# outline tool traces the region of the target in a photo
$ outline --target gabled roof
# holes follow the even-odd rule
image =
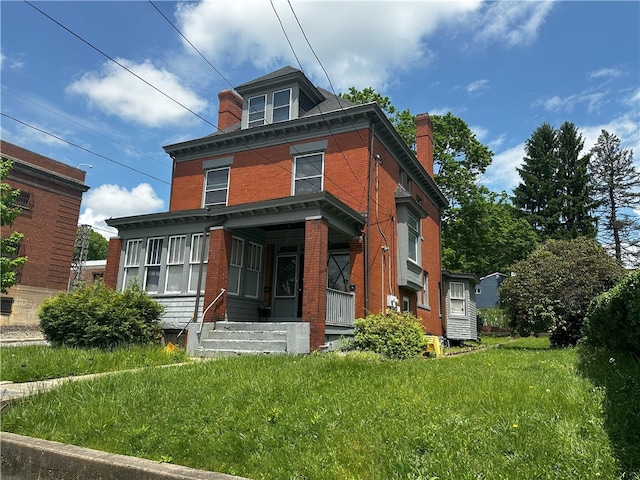
[[[497,277],[507,277],[507,275],[499,272],[494,272],[494,273],[481,277],[480,280],[483,280],[492,277],[496,276]]]

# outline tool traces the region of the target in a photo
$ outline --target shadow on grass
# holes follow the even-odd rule
[[[550,347],[549,337],[545,336],[535,337],[534,335],[529,337],[523,337],[517,338],[509,342],[498,345],[498,348],[504,349],[517,350],[548,350]]]
[[[595,387],[603,390],[604,398],[602,406],[605,420],[605,427],[615,454],[620,463],[623,479],[636,480],[640,479],[640,359],[634,358],[631,354],[623,352],[614,354],[605,351],[581,347],[579,351],[578,371],[592,382]]]

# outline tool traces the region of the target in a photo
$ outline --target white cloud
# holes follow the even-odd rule
[[[483,41],[505,42],[509,46],[527,45],[532,43],[537,37],[538,32],[553,5],[553,1],[500,1],[496,2],[487,2],[483,7],[480,14],[474,18],[477,29],[476,40]]]
[[[142,183],[129,190],[121,186],[110,184],[104,184],[90,190],[84,194],[82,204],[83,210],[79,218],[79,224],[87,224],[95,227],[97,232],[108,238],[117,235],[117,231],[106,224],[105,219],[159,212],[164,209],[164,202],[148,183]]]
[[[581,92],[583,93],[568,95],[570,96],[562,97],[557,95],[545,98],[540,98],[534,102],[534,106],[540,106],[545,110],[551,112],[570,112],[577,106],[581,104],[586,104],[587,110],[589,113],[597,111],[606,96],[606,92]]]
[[[460,2],[331,2],[329,9],[325,2],[294,2],[293,7],[307,38],[329,74],[334,88],[338,91],[354,86],[361,88],[369,86],[379,89],[396,80],[401,72],[426,63],[431,55],[423,40],[444,24],[458,21],[461,15],[475,10],[482,4],[479,0]],[[225,63],[237,67],[246,62],[260,69],[278,68],[286,63],[294,66],[298,65],[270,3],[262,0],[244,0],[240,2],[205,1],[197,3],[179,3],[176,11],[179,27],[188,39],[215,64]],[[301,33],[300,28],[287,2],[274,0],[274,6],[305,72],[317,83],[327,85],[326,77]],[[186,50],[195,54],[191,48],[185,44]]]
[[[520,183],[520,177],[516,169],[521,166],[524,156],[524,142],[516,146],[495,155],[491,164],[480,182],[492,190],[506,190],[509,195],[513,189]]]
[[[151,127],[179,124],[194,118],[193,114],[114,63],[110,62],[104,64],[101,72],[88,72],[81,79],[70,84],[67,88],[68,92],[87,97],[91,103],[109,114],[117,116],[125,120]],[[183,86],[175,75],[162,68],[157,68],[149,60],[138,64],[124,59],[115,59],[156,88],[194,112],[201,113],[207,108],[207,101],[200,98],[191,90]]]
[[[604,68],[588,73],[589,78],[596,79],[606,79],[618,77],[623,74],[622,70],[618,68]]]
[[[469,84],[465,87],[466,91],[471,95],[475,96],[480,95],[486,92],[489,88],[489,80],[485,79],[481,79],[483,80],[478,80],[473,82]]]

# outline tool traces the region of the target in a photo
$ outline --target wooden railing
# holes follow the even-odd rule
[[[345,326],[353,326],[355,318],[355,294],[327,288],[326,291],[326,325]]]

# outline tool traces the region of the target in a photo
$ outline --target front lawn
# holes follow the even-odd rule
[[[160,346],[135,346],[119,348],[110,351],[95,349],[78,349],[66,347],[52,347],[41,345],[0,347],[0,380],[4,381],[23,382],[35,381],[56,378],[122,370],[150,366],[155,366],[188,361],[188,355],[179,352],[166,354]]]
[[[2,415],[2,430],[119,453],[260,479],[608,479],[624,478],[606,430],[603,410],[604,390],[576,372],[577,358],[576,350],[552,350],[518,340],[501,347],[437,360],[377,361],[370,357],[325,355],[236,357],[166,369],[121,373],[84,382],[73,382],[26,400]]]

